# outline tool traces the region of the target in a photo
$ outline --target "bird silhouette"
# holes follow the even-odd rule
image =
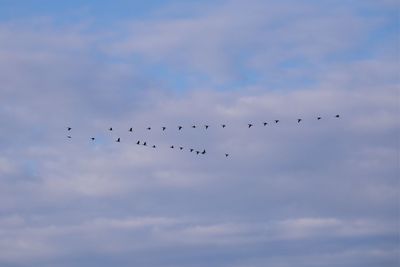
[[[200,153],[202,154],[206,154],[206,150],[205,149]]]
[[[197,156],[200,152],[201,151],[196,151]]]
[[[133,130],[133,128],[131,128],[130,127],[129,132],[132,132]]]
[[[192,125],[192,128],[196,128],[196,125]]]
[[[223,129],[224,128],[227,126],[224,124],[221,125]]]
[[[183,150],[183,147],[180,147],[180,150]]]
[[[248,124],[248,128],[251,128],[253,125],[254,124]]]
[[[195,150],[192,148],[191,147],[190,152],[193,152]]]
[[[67,138],[72,138],[72,137],[68,135]]]
[[[338,113],[335,117],[338,118],[340,117]]]
[[[143,146],[147,146],[147,143],[145,142],[144,141]]]
[[[225,152],[225,157],[228,157],[230,155],[226,153]]]
[[[178,130],[181,130],[183,127],[182,126],[178,126]]]
[[[172,148],[174,148],[173,144],[170,148],[174,149]]]
[[[265,126],[269,123],[266,122],[264,122],[263,125]]]
[[[278,123],[279,121],[280,120],[275,120],[275,123]]]
[[[205,125],[205,129],[208,129],[209,127],[209,125]]]
[[[151,130],[151,127],[148,127],[147,130]]]
[[[94,141],[95,139],[96,138],[92,137],[91,140]]]
[[[116,142],[120,142],[120,138],[119,137],[116,141]]]
[[[302,120],[303,119],[298,119],[297,121],[299,124]]]
[[[68,127],[67,130],[69,131],[73,128],[70,127]]]
[[[156,146],[154,145],[151,147],[156,148]]]
[[[166,127],[162,127],[162,131],[165,131],[166,129]]]
[[[317,120],[321,120],[321,117],[317,117]]]
[[[140,139],[139,142],[138,140],[136,144],[139,145],[140,145]]]
[[[111,127],[110,126],[109,131],[112,131],[114,129]]]

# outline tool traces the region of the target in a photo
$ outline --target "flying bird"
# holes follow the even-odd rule
[[[174,148],[173,144],[170,148],[174,149],[172,148]]]
[[[209,127],[209,125],[205,125],[205,129],[208,129]]]
[[[94,141],[95,139],[96,138],[92,137],[91,140]]]
[[[195,150],[192,148],[191,147],[190,152],[193,152]]]
[[[120,138],[119,137],[116,141],[116,142],[120,142]]]
[[[183,147],[180,147],[180,150],[183,150]]]
[[[338,118],[340,117],[338,113],[335,117]]]
[[[265,126],[269,123],[266,122],[264,122],[263,125]]]
[[[162,127],[162,131],[165,131],[166,129],[166,127]]]
[[[147,146],[147,143],[145,142],[144,141],[143,146]]]
[[[196,125],[193,125],[192,128],[196,128]]]
[[[317,120],[320,120],[321,118],[322,117],[317,117]]]
[[[182,126],[178,126],[178,130],[181,130],[183,127]]]
[[[227,126],[224,124],[221,125],[223,129],[224,128]]]
[[[111,127],[110,126],[109,131],[112,131],[114,129]]]
[[[254,124],[248,124],[248,128],[251,128],[253,125]]]
[[[140,139],[139,142],[138,140],[136,144],[139,145],[140,145]]]
[[[68,127],[67,130],[69,131],[73,128],[70,127]]]
[[[67,138],[73,138],[71,136],[67,136]]]
[[[196,151],[197,156],[200,152],[201,151]]]
[[[154,145],[151,147],[156,148],[156,146]]]
[[[129,132],[132,132],[133,130],[133,128],[131,128],[130,127]]]
[[[280,120],[275,120],[275,123],[278,123],[279,121]]]
[[[206,150],[205,149],[200,153],[202,154],[206,154]]]
[[[147,130],[151,130],[151,127],[148,127]]]
[[[303,119],[298,119],[297,121],[299,124],[302,120]]]
[[[225,152],[225,157],[228,157],[230,155],[226,153]]]

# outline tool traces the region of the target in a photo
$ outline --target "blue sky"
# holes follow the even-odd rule
[[[0,1],[0,235],[0,266],[209,266],[213,267],[286,266],[399,266],[399,38],[399,4],[395,1],[238,1],[101,1]],[[207,155],[196,156],[190,153],[188,148],[207,149]],[[135,145],[138,140],[157,145],[156,149]],[[170,149],[171,145],[184,147],[183,151]]]

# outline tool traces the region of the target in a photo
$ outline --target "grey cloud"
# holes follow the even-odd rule
[[[312,5],[300,8],[279,6],[279,12],[268,11],[271,17],[262,17],[267,8],[260,1],[243,9],[242,2],[231,2],[192,19],[135,22],[133,31],[139,39],[131,39],[131,31],[122,30],[127,40],[111,42],[119,51],[105,51],[111,47],[102,44],[103,33],[87,34],[77,26],[60,31],[51,28],[2,25],[1,30],[0,63],[2,87],[0,114],[0,264],[6,266],[250,266],[360,266],[397,266],[398,230],[398,102],[395,97],[398,93],[397,63],[390,56],[392,52],[379,52],[369,60],[319,61],[333,53],[340,53],[353,45],[359,45],[361,36],[378,23],[374,20],[363,23],[365,19],[339,8],[326,13]],[[143,53],[143,65],[152,66],[159,60],[174,69],[178,63],[192,71],[214,72],[217,80],[226,81],[236,67],[236,52],[248,51],[269,41],[260,34],[264,29],[277,39],[267,45],[275,56],[265,66],[276,66],[286,57],[281,47],[286,41],[293,44],[293,52],[308,56],[322,66],[315,74],[316,84],[302,85],[296,90],[275,90],[262,80],[253,85],[240,86],[240,91],[214,91],[215,80],[189,86],[184,92],[167,92],[168,82],[154,74],[142,70],[129,58],[122,60],[113,54]],[[308,32],[312,27],[322,37],[313,46],[302,36],[282,36],[278,29]],[[253,54],[244,56],[247,66],[261,64],[265,55],[256,49]],[[192,155],[186,148],[193,147],[208,150],[205,156]],[[158,146],[156,150],[135,144],[138,139]],[[65,138],[67,125],[73,127],[71,141]],[[284,24],[292,16],[302,22],[295,25]],[[212,126],[207,130],[189,128],[193,124]],[[183,152],[169,149],[172,144],[186,147]],[[332,29],[333,35],[323,35],[323,29]],[[339,13],[344,17],[340,23],[334,16]],[[353,25],[341,32],[344,22]],[[232,42],[234,47],[225,53],[224,49]],[[90,136],[96,136],[97,142],[90,143]],[[327,45],[335,36],[339,42]],[[110,126],[114,127],[113,133],[105,131]],[[226,130],[220,127],[221,122],[227,124]],[[342,114],[340,119],[333,118],[336,113]],[[296,121],[298,117],[304,118],[300,125]],[[167,126],[166,133],[160,130],[163,125]],[[115,142],[117,136],[123,141],[119,144]],[[281,119],[277,126],[270,122]],[[185,127],[177,132],[177,124]],[[161,30],[169,34],[158,36]],[[271,123],[264,128],[263,121]],[[253,128],[246,128],[251,121]]]

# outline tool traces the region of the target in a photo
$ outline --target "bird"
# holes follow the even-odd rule
[[[266,122],[264,122],[263,125],[265,126],[269,123]]]
[[[68,135],[67,138],[72,138],[72,137]]]
[[[196,128],[196,125],[192,125],[192,128]]]
[[[145,142],[144,141],[143,146],[147,146],[147,143]]]
[[[151,127],[148,127],[147,130],[151,130]]]
[[[228,157],[230,155],[226,153],[225,152],[225,157]]]
[[[227,126],[224,124],[221,125],[223,129],[224,128]]]
[[[131,128],[130,127],[129,132],[132,132],[133,130],[133,128]]]
[[[180,150],[183,150],[183,147],[180,147]]]
[[[67,127],[67,129],[69,132],[72,128],[71,127]]]
[[[112,131],[114,129],[111,127],[110,126],[109,131]]]
[[[320,120],[321,118],[322,117],[317,117],[317,120]]]
[[[120,138],[119,137],[116,141],[116,142],[120,142]]]
[[[165,131],[166,129],[166,127],[162,127],[162,131]]]
[[[248,128],[251,128],[253,125],[254,124],[248,124]]]
[[[340,117],[338,113],[335,117],[338,118]]]
[[[278,123],[279,121],[280,120],[275,120],[275,123]]]
[[[205,125],[205,129],[208,129],[209,127],[209,125]]]
[[[172,148],[174,148],[173,144],[170,148],[174,149]]]
[[[156,148],[156,146],[154,145],[151,147]]]
[[[205,149],[200,153],[202,154],[206,154],[206,150]]]
[[[92,137],[91,140],[94,141],[95,139],[96,138]]]
[[[197,156],[200,152],[201,151],[196,151]]]
[[[297,121],[299,124],[302,120],[303,119],[298,119]]]
[[[178,130],[181,130],[183,127],[182,126],[178,126]]]
[[[140,145],[140,139],[139,142],[138,140],[136,144],[139,145]]]
[[[192,148],[191,147],[190,152],[193,152],[195,150]]]

